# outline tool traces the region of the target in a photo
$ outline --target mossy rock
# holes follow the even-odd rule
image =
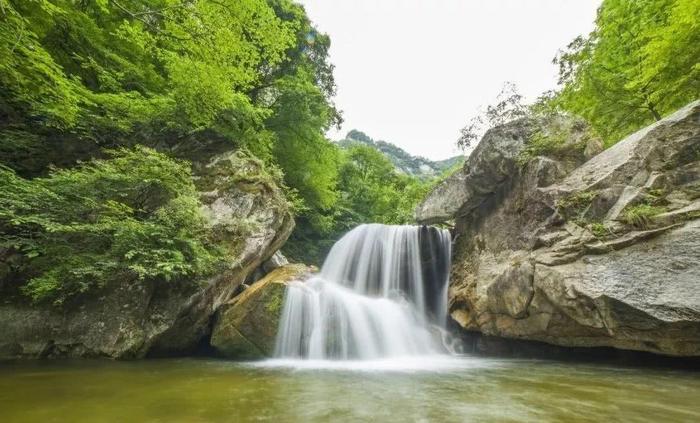
[[[271,356],[274,352],[276,336],[284,303],[284,299],[287,283],[305,278],[313,269],[303,264],[288,264],[274,270],[229,302],[219,308],[211,339],[211,345],[221,355],[228,358],[243,359],[257,359]]]

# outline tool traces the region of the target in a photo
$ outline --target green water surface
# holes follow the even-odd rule
[[[270,367],[210,359],[168,359],[127,362],[85,361],[0,364],[0,422],[240,422],[259,421],[282,422],[574,422],[700,422],[700,374],[691,371],[638,368],[618,368],[613,366],[529,360],[496,360],[467,357],[456,359],[454,365],[430,370],[326,369]]]

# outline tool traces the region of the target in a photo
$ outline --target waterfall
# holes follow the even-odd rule
[[[298,358],[322,360],[366,360],[443,353],[440,337],[446,321],[446,302],[451,250],[449,231],[425,226],[394,226],[369,224],[359,226],[348,233],[333,246],[318,275],[304,282],[293,282],[288,286],[278,332],[275,355],[279,358]]]

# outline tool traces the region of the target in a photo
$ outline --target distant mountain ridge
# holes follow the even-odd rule
[[[445,171],[460,163],[464,162],[464,156],[460,155],[443,160],[435,161],[419,156],[414,156],[394,144],[384,141],[378,140],[376,141],[363,132],[358,130],[353,129],[347,133],[345,139],[336,142],[342,148],[347,148],[355,144],[362,144],[370,146],[376,149],[385,155],[394,165],[399,172],[423,178],[428,178],[440,175]]]

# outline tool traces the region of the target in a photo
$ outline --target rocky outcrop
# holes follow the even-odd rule
[[[284,296],[287,284],[292,281],[298,281],[304,279],[314,269],[302,264],[287,264],[277,268],[228,303],[219,308],[212,333],[211,342],[212,347],[221,355],[229,358],[246,359],[262,358],[271,356],[274,351],[276,335],[284,303]]]
[[[494,188],[502,183],[517,170],[516,160],[526,141],[532,132],[532,122],[527,119],[521,119],[488,131],[467,160],[463,168],[453,174],[437,186],[426,199],[416,209],[416,221],[426,224],[435,223],[452,219],[458,215],[479,206],[489,194],[493,193]]]
[[[532,138],[549,136],[566,137],[554,155],[563,159],[558,161],[540,162],[536,177],[541,178],[540,184],[550,183],[563,174],[570,170],[592,152],[600,151],[602,145],[599,139],[590,136],[588,127],[581,121],[560,117],[548,118],[522,118],[489,130],[468,158],[463,168],[451,175],[435,187],[423,202],[416,208],[415,217],[418,222],[425,224],[445,222],[461,215],[466,215],[486,201],[504,184],[511,182],[520,169],[524,151]]]
[[[582,158],[566,161],[545,157],[534,157],[526,163],[520,160],[532,141],[532,129],[526,121],[517,121],[487,133],[461,172],[433,191],[416,212],[421,221],[455,220],[455,246],[450,291],[450,314],[463,328],[495,336],[542,341],[557,345],[581,347],[605,346],[679,356],[700,356],[700,102],[694,102],[672,115],[636,133],[585,162]],[[443,193],[460,193],[447,199]]]
[[[212,317],[220,305],[228,301],[245,278],[279,249],[293,229],[294,222],[283,192],[261,162],[242,153],[229,151],[217,155],[203,163],[193,165],[197,186],[201,193],[203,212],[211,224],[218,244],[228,253],[230,259],[217,274],[205,280],[164,281],[149,283],[125,278],[122,283],[106,287],[94,297],[81,299],[80,305],[68,307],[34,306],[14,298],[0,301],[0,358],[16,358],[105,356],[115,358],[136,358],[150,355],[190,352],[209,335]]]

